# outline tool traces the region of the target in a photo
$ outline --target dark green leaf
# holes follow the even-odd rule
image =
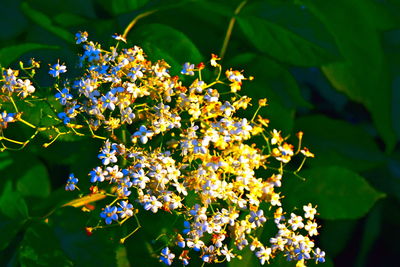
[[[22,196],[37,197],[46,198],[50,193],[50,183],[47,171],[44,165],[38,161],[34,165],[25,172],[23,176],[18,179],[17,184],[17,188],[19,192],[20,192]]]
[[[2,151],[4,152],[0,152],[0,170],[4,169],[5,168],[11,164],[12,164],[13,160],[10,156],[8,152],[6,151]]]
[[[286,180],[285,199],[286,203],[292,207],[296,207],[300,209],[299,203],[306,204],[310,202],[318,206],[318,210],[321,218],[328,219],[352,219],[359,218],[367,213],[377,200],[386,195],[377,191],[367,183],[363,177],[354,172],[342,167],[334,166],[326,166],[303,171],[299,174],[307,179],[303,181],[295,177],[290,177]]]
[[[345,60],[340,62],[330,64],[323,66],[322,70],[336,89],[345,93],[353,100],[362,103],[371,112],[372,118],[377,129],[384,141],[389,152],[393,149],[396,141],[396,139],[390,118],[392,109],[391,104],[392,93],[390,82],[388,68],[384,56],[381,44],[379,29],[384,28],[379,19],[385,18],[388,16],[387,12],[374,8],[375,4],[371,1],[355,0],[340,0],[335,2],[317,1],[307,1],[311,9],[324,23],[335,38],[342,55]]]
[[[27,229],[23,240],[21,243],[19,250],[19,259],[22,266],[74,266],[73,262],[69,259],[61,249],[59,241],[54,234],[53,230],[47,225],[43,223],[35,223]]]
[[[4,250],[15,237],[18,233],[24,222],[25,221],[11,219],[4,215],[0,212],[0,251]],[[0,255],[0,260],[2,260],[2,258]]]
[[[257,49],[280,61],[287,62],[294,65],[305,66],[317,66],[337,59],[338,55],[334,40],[329,33],[315,16],[303,9],[290,3],[285,3],[274,1],[272,3],[264,2],[258,2],[247,5],[239,15],[237,19],[240,27],[247,38]]]
[[[180,71],[182,65],[186,62],[191,62],[197,64],[201,62],[203,58],[196,46],[185,34],[169,26],[161,24],[148,24],[136,29],[135,35],[132,35],[133,40],[140,44],[149,57],[152,61],[163,59],[172,67],[171,69],[172,75],[177,75]]]
[[[154,60],[165,59],[172,68],[173,76],[179,73],[184,63],[189,61],[196,64],[200,63],[204,59],[194,43],[183,33],[169,26],[161,24],[148,24],[137,29],[134,35],[132,35],[135,41],[139,43],[151,60],[156,61]]]
[[[84,18],[78,15],[70,13],[62,13],[60,14],[59,14],[54,17],[54,21],[60,25],[62,25],[66,27],[73,26],[81,25],[85,23],[87,23],[87,19]]]
[[[315,115],[299,118],[296,122],[296,130],[305,132],[304,137],[303,145],[309,148],[317,156],[307,162],[315,166],[320,166],[339,165],[357,171],[364,171],[375,167],[385,161],[385,157],[378,147],[373,138],[365,131],[361,127],[361,125],[353,125],[345,121],[331,119],[322,115]]]
[[[363,236],[361,244],[361,248],[357,257],[356,266],[365,266],[368,254],[370,252],[375,241],[379,238],[381,230],[382,206],[378,204],[374,208],[369,214],[367,218],[365,223]]]
[[[88,224],[91,214],[85,213],[79,209],[66,207],[58,210],[50,218],[52,223],[54,223],[54,233],[57,239],[60,240],[60,245],[62,250],[66,257],[72,261],[74,266],[116,266],[116,249],[119,245],[118,239],[115,238],[116,232],[120,227],[95,230],[91,236],[86,235],[85,228]],[[92,218],[91,223],[95,225],[100,217]]]
[[[12,181],[8,180],[5,184],[3,191],[0,197],[0,212],[8,217],[12,219],[17,219],[22,220],[28,218],[28,209],[25,201],[19,192],[13,189]]]
[[[114,15],[118,15],[131,12],[132,11],[136,10],[146,5],[149,1],[150,0],[115,0],[111,1],[107,0],[97,0],[102,7],[106,10],[110,11]]]
[[[75,43],[74,39],[74,35],[69,32],[63,28],[62,28],[58,26],[54,25],[50,18],[45,15],[45,14],[30,7],[28,3],[24,1],[21,5],[21,7],[26,16],[32,20],[34,22],[50,32],[51,32],[61,38],[70,43]]]
[[[0,49],[0,63],[3,67],[7,67],[12,63],[22,56],[24,54],[31,51],[41,49],[59,49],[59,47],[55,46],[41,44],[33,43],[25,43],[7,47]]]
[[[1,2],[0,14],[1,22],[0,41],[10,40],[14,38],[23,32],[28,25],[28,22],[20,10],[19,7],[21,0],[12,0],[4,1]]]
[[[320,234],[319,238],[320,242],[320,247],[322,247],[326,254],[332,257],[336,257],[345,249],[347,245],[351,240],[356,229],[357,225],[357,220],[324,220],[321,229],[319,230]]]

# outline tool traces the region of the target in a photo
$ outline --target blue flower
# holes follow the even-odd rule
[[[76,189],[77,187],[76,185],[79,180],[76,177],[75,178],[73,173],[72,172],[69,176],[67,183],[65,187],[65,190],[68,191],[72,191]]]
[[[65,73],[67,71],[66,66],[62,65],[64,64],[60,65],[59,63],[55,64],[50,68],[49,74],[53,77],[57,77],[60,75],[58,74]]]
[[[62,91],[58,92],[55,96],[56,99],[59,100],[62,105],[65,105],[67,101],[72,99],[72,95],[70,93],[69,95],[69,90],[66,88],[65,87]]]
[[[133,136],[135,138],[139,138],[142,143],[145,144],[148,142],[148,137],[152,137],[154,133],[151,131],[147,130],[147,129],[144,125],[140,126],[139,130],[134,133]]]
[[[320,250],[320,248],[316,248],[314,252],[314,257],[316,261],[316,263],[324,263],[325,261],[325,252]]]
[[[105,223],[107,224],[111,224],[113,220],[116,221],[118,220],[117,210],[118,211],[117,207],[110,206],[106,206],[100,215],[101,217],[105,219]]]
[[[9,122],[13,122],[15,118],[16,114],[17,113],[8,113],[8,115],[6,111],[2,111],[4,112],[0,113],[0,128],[7,128],[7,126]]]
[[[66,124],[66,125],[70,123],[70,119],[65,112],[62,112],[58,114],[58,117],[63,120],[63,123]]]
[[[174,257],[175,259],[175,254],[171,253],[168,247],[164,248],[161,252],[160,261],[164,262],[167,265],[171,265],[173,261]]]
[[[187,62],[183,65],[183,69],[181,71],[182,74],[187,75],[193,76],[194,74],[194,64],[189,64],[191,63]]]
[[[133,205],[131,204],[127,201],[122,201],[120,202],[119,203],[120,207],[118,208],[118,212],[121,219],[124,219],[125,217],[129,217],[133,216]]]
[[[76,42],[76,44],[81,44],[79,43],[85,42],[87,41],[88,33],[86,32],[79,32],[75,34]]]
[[[93,183],[98,182],[103,182],[105,179],[104,173],[105,173],[103,169],[99,166],[95,168],[88,174],[91,176],[91,180],[89,180]]]
[[[265,221],[266,223],[266,219],[263,214],[263,209],[262,211],[261,209],[256,212],[252,211],[251,212],[249,220],[249,222],[254,224],[256,227],[260,227]]]
[[[118,99],[114,96],[112,92],[108,92],[106,95],[101,97],[101,100],[103,103],[102,107],[105,109],[107,108],[111,110],[114,110],[115,108],[115,103]]]

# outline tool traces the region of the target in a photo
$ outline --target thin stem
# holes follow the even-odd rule
[[[16,112],[19,113],[19,111],[14,100],[13,100],[12,96],[9,96],[11,102]]]
[[[135,213],[134,215],[133,215],[136,221],[137,225],[137,226],[133,231],[123,238],[120,239],[120,243],[123,244],[127,238],[128,238],[138,231],[141,227],[140,221],[139,220],[137,216],[136,215]]]
[[[4,137],[5,136],[0,136],[0,141],[3,140],[13,143],[21,145],[25,144],[23,143],[25,142],[18,141]]]
[[[307,158],[305,157],[304,157],[299,167],[298,168],[294,173],[295,173],[299,172],[302,168]]]
[[[158,9],[154,9],[156,10],[151,10],[138,15],[138,16],[133,19],[125,29],[123,35],[121,36],[125,39],[130,31],[133,27],[139,20],[148,16],[160,10]]]
[[[223,58],[226,52],[230,38],[231,37],[233,28],[236,21],[236,17],[235,16],[239,14],[242,9],[247,2],[247,0],[245,0],[240,3],[234,12],[234,15],[230,20],[228,27],[221,50],[219,55],[221,59]]]
[[[19,121],[30,127],[34,129],[38,128],[37,127],[21,118],[20,116],[18,119],[18,121]]]

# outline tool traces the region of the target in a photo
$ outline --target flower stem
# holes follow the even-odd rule
[[[130,31],[133,27],[139,20],[148,16],[160,10],[156,9],[155,10],[151,10],[138,15],[138,16],[133,19],[125,29],[123,35],[121,36],[125,39]]]
[[[227,48],[232,32],[234,25],[236,21],[236,17],[235,16],[239,14],[242,9],[247,2],[247,0],[245,0],[241,2],[235,10],[234,13],[234,15],[230,20],[228,27],[221,50],[219,54],[220,58],[222,59],[224,56],[226,52]]]

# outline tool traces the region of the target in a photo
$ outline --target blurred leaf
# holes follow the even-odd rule
[[[86,235],[85,228],[88,224],[88,220],[91,214],[85,213],[78,209],[70,207],[66,207],[56,211],[49,219],[49,224],[54,226],[54,234],[60,241],[60,247],[67,257],[73,262],[74,266],[116,266],[116,249],[119,245],[118,240],[120,239],[115,239],[116,231],[121,228],[119,227],[95,230],[91,236]],[[93,225],[97,224],[99,217],[97,217],[91,222]]]
[[[54,18],[54,21],[60,25],[62,25],[66,27],[75,26],[81,25],[87,23],[87,19],[78,15],[70,13],[59,13],[61,14],[57,14]]]
[[[322,69],[326,76],[337,90],[344,92],[353,100],[362,103],[371,112],[372,118],[377,129],[386,144],[387,151],[393,150],[396,140],[391,121],[391,100],[392,94],[387,66],[381,45],[380,36],[378,30],[386,27],[387,22],[383,21],[389,16],[384,10],[374,8],[376,6],[372,1],[354,0],[341,0],[333,2],[320,1],[307,1],[311,9],[325,24],[329,30],[335,37],[337,44],[345,61],[324,65]]]
[[[400,139],[400,104],[399,106],[400,100],[400,46],[400,29],[396,29],[394,30],[385,32],[383,36],[383,46],[386,58],[389,64],[391,77],[392,78],[391,82],[392,94],[391,104],[392,108],[392,116],[391,118],[398,140]]]
[[[150,60],[154,61],[164,59],[171,67],[171,74],[176,75],[180,72],[184,63],[189,61],[193,63],[197,64],[203,61],[203,58],[196,46],[185,34],[169,26],[161,24],[148,24],[136,29],[136,34],[131,36],[135,41],[141,45]]]
[[[67,257],[64,252],[60,249],[60,245],[59,241],[54,234],[51,228],[47,225],[43,223],[35,223],[28,228],[25,233],[24,239],[21,243],[19,250],[19,261],[22,266],[74,266],[73,262],[69,259]]]
[[[281,1],[274,1],[270,2],[258,2],[246,5],[237,18],[240,27],[247,38],[257,49],[280,61],[287,62],[294,65],[305,66],[317,66],[337,59],[338,55],[334,40],[319,20],[309,12],[289,2],[285,3]]]
[[[51,32],[61,38],[70,43],[74,44],[75,42],[74,35],[62,28],[54,25],[50,18],[45,15],[45,14],[30,7],[30,6],[27,2],[23,2],[21,5],[22,10],[27,17],[29,18],[34,22],[50,32]]]
[[[328,255],[331,257],[335,257],[339,255],[346,247],[351,240],[353,236],[357,226],[358,221],[354,220],[324,220],[321,229],[319,230],[320,234],[319,238],[320,242],[320,245],[326,253]]]
[[[20,10],[19,7],[21,0],[2,0],[1,3],[0,14],[1,22],[0,41],[6,40],[10,40],[16,37],[23,32],[28,25],[28,22]]]
[[[25,221],[17,219],[15,220],[11,219],[4,215],[0,212],[0,251],[4,250],[15,237],[18,233],[24,222]],[[1,255],[0,257],[0,261],[2,259]]]
[[[218,14],[229,18],[233,16],[237,3],[234,2],[236,1],[218,1],[220,2],[213,0],[203,0],[199,1],[193,1],[188,7],[189,9],[193,9],[197,11],[196,13],[198,14],[202,14],[202,17],[207,19],[210,21],[216,20],[214,16],[206,16],[205,18],[204,14]]]
[[[367,257],[375,241],[379,238],[381,230],[381,220],[382,216],[381,211],[382,210],[381,205],[376,205],[366,218],[366,222],[364,228],[362,240],[360,249],[358,254],[355,266],[360,266],[358,267],[366,266]]]
[[[11,164],[12,164],[13,160],[10,156],[10,154],[6,151],[2,151],[4,152],[0,152],[0,170],[4,169],[5,168]]]
[[[28,209],[25,201],[19,192],[14,190],[13,189],[12,181],[8,180],[5,184],[3,191],[0,197],[0,212],[12,219],[19,219],[23,220],[28,218]]]
[[[118,15],[131,12],[132,11],[136,10],[146,5],[149,1],[150,0],[115,0],[111,1],[107,0],[97,0],[97,1],[105,10],[109,11],[114,15]]]
[[[227,264],[228,267],[233,267],[252,266],[261,266],[260,262],[259,261],[255,255],[255,251],[251,251],[248,246],[240,253],[242,259],[234,258],[229,262]]]
[[[307,163],[313,166],[319,166],[340,165],[355,171],[362,171],[371,169],[385,161],[385,157],[378,147],[373,138],[359,126],[351,124],[345,121],[332,119],[321,115],[313,115],[300,118],[296,120],[296,130],[304,132],[303,144],[315,153],[316,157],[307,161]]]
[[[342,167],[334,166],[326,166],[302,171],[300,175],[306,178],[305,182],[293,176],[286,180],[285,190],[285,197],[284,202],[293,207],[301,208],[301,206],[311,202],[314,205],[318,205],[318,210],[321,218],[328,219],[354,219],[359,218],[366,214],[378,199],[385,197],[385,194],[377,191],[367,183],[363,177],[354,172]]]
[[[130,265],[129,261],[127,257],[127,251],[125,247],[126,246],[121,245],[116,249],[116,253],[117,267],[129,267]]]
[[[33,50],[44,49],[59,49],[59,47],[57,46],[46,45],[42,44],[32,43],[27,43],[23,44],[20,44],[3,48],[0,49],[0,63],[3,67],[7,67],[12,63],[18,59],[24,54]]]
[[[50,183],[48,174],[46,169],[44,165],[40,162],[36,161],[34,165],[25,172],[22,177],[19,178],[17,182],[17,188],[19,192],[20,192],[22,196],[35,197],[39,197],[44,198],[50,195]]]

